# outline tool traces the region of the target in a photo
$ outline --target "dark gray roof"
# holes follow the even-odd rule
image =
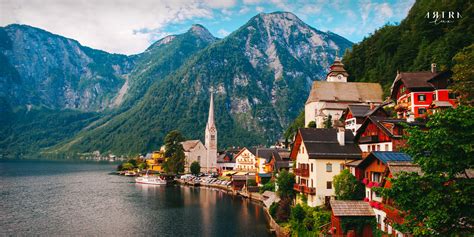
[[[358,104],[350,104],[349,106],[348,104],[348,109],[351,111],[353,116],[356,117],[364,117],[370,110],[370,105]]]
[[[361,151],[358,145],[353,142],[354,138],[353,133],[349,130],[345,130],[344,135],[345,139],[344,145],[340,145],[337,139],[337,129],[333,128],[328,129],[320,128],[300,128],[299,131],[302,137],[303,142],[307,150],[309,157],[313,159],[322,158],[342,158],[361,159]]]
[[[265,158],[266,160],[266,162],[270,162],[273,156],[275,157],[276,161],[281,160],[282,160],[282,158],[281,156],[285,156],[283,158],[289,158],[289,151],[285,149],[277,148],[257,148],[256,152],[256,156],[257,156],[261,158]]]

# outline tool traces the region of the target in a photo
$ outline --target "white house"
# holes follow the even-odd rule
[[[307,201],[309,206],[319,206],[324,204],[329,205],[329,201],[334,197],[333,177],[341,172],[344,168],[346,163],[361,159],[361,150],[353,141],[354,137],[352,131],[342,128],[332,128],[328,129],[318,128],[303,128],[299,129],[296,135],[294,145],[291,151],[290,156],[292,160],[296,160],[296,165],[293,169],[296,176],[296,182],[294,189],[298,192],[306,194],[308,198]]]
[[[340,119],[343,112],[348,106],[350,104],[378,104],[382,103],[382,96],[383,94],[382,87],[377,83],[347,82],[348,73],[345,71],[342,62],[337,58],[331,67],[325,81],[314,81],[309,95],[305,105],[305,127],[312,121],[315,121],[318,128],[322,128],[325,120],[329,118],[330,114],[333,121]]]
[[[185,171],[188,172],[190,171],[189,168],[191,164],[195,161],[199,162],[201,166],[205,165],[205,161],[207,154],[207,150],[203,143],[199,140],[188,140],[181,143],[182,144],[185,156]]]

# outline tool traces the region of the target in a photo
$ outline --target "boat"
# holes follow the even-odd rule
[[[162,177],[156,176],[150,176],[146,175],[144,176],[135,178],[136,183],[145,184],[162,185],[166,185],[166,181],[161,178]]]
[[[138,174],[134,171],[125,171],[125,174],[123,175],[128,176],[135,176]]]

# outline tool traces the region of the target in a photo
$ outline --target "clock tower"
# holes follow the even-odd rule
[[[345,71],[344,66],[339,58],[336,55],[336,58],[334,62],[330,67],[329,73],[327,74],[326,81],[331,82],[347,82],[348,73]]]
[[[211,91],[209,112],[208,119],[205,131],[205,144],[207,151],[206,163],[205,165],[201,164],[205,169],[208,172],[214,171],[216,170],[217,162],[217,130],[215,125],[214,116],[214,108],[213,95]]]

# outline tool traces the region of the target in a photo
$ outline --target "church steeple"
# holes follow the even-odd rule
[[[207,156],[206,163],[205,165],[201,164],[208,172],[211,172],[216,170],[217,162],[217,129],[215,125],[214,114],[214,101],[212,92],[211,92],[209,109],[208,120],[206,125],[205,134],[205,144],[207,151]]]
[[[213,95],[211,91],[211,93],[210,102],[208,118],[208,121],[206,126],[208,129],[212,127],[215,127],[214,116],[214,106]]]

